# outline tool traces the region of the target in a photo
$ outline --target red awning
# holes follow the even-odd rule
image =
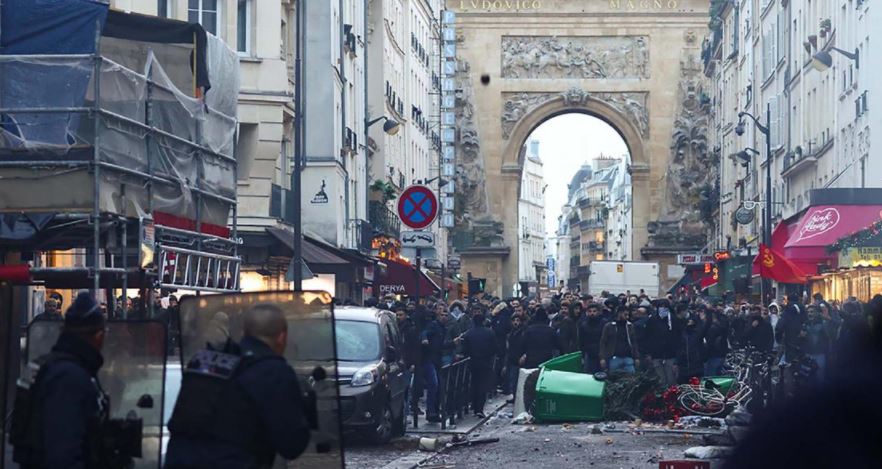
[[[791,234],[785,246],[784,255],[795,263],[808,275],[817,275],[817,264],[827,264],[834,268],[837,261],[836,256],[827,253],[827,248],[841,238],[865,229],[882,218],[882,205],[823,205],[809,208],[800,221],[797,227]]]
[[[374,284],[374,289],[380,296],[384,296],[388,294],[397,295],[416,296],[416,270],[414,266],[395,261],[385,260],[387,266],[385,276],[380,277]],[[420,296],[424,296],[436,294],[440,288],[430,279],[425,274],[421,272],[419,278]]]

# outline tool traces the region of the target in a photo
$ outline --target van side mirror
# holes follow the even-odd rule
[[[394,362],[398,361],[399,358],[397,349],[393,346],[390,345],[386,347],[385,360],[388,362]]]

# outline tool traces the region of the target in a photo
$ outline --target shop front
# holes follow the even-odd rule
[[[865,302],[870,300],[875,294],[882,294],[882,221],[878,221],[866,229],[857,232],[841,239],[831,246],[829,250],[836,253],[838,260],[838,269],[824,272],[817,278],[813,279],[811,286],[812,293],[820,293],[827,299],[836,299],[843,300],[853,297]]]
[[[406,298],[414,298],[418,296],[422,298],[432,295],[436,295],[440,292],[440,288],[425,272],[419,271],[413,266],[403,261],[387,260],[383,262],[386,268],[380,270],[374,285],[375,294],[380,298],[391,296],[399,300]]]

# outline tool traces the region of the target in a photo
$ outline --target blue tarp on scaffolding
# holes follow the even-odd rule
[[[2,10],[2,30],[0,30],[0,54],[88,54],[95,52],[96,40],[96,26],[103,28],[108,13],[108,5],[94,0],[4,0]]]
[[[109,5],[90,0],[4,0],[2,11],[2,29],[0,33],[0,55],[63,54],[90,54],[95,52],[98,35],[106,20]],[[50,62],[33,59],[3,60],[0,64],[0,108],[47,108],[80,107],[84,105],[87,88],[94,70],[89,59],[76,59]],[[8,148],[21,148],[32,144],[49,145],[70,145],[78,143],[71,134],[79,125],[80,113],[23,113],[10,111],[0,116],[0,126],[5,133]]]

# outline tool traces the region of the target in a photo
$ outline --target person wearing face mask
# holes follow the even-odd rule
[[[652,312],[647,320],[645,350],[647,354],[646,359],[652,366],[661,384],[668,388],[676,383],[676,363],[677,347],[681,331],[680,321],[674,318],[670,310],[670,304],[666,301],[660,301],[657,310]],[[639,309],[647,309],[643,307]]]
[[[680,383],[686,383],[693,377],[699,377],[703,374],[704,362],[702,355],[702,348],[703,330],[700,317],[694,313],[689,313],[684,316],[685,325],[681,335],[677,355],[678,379]]]

